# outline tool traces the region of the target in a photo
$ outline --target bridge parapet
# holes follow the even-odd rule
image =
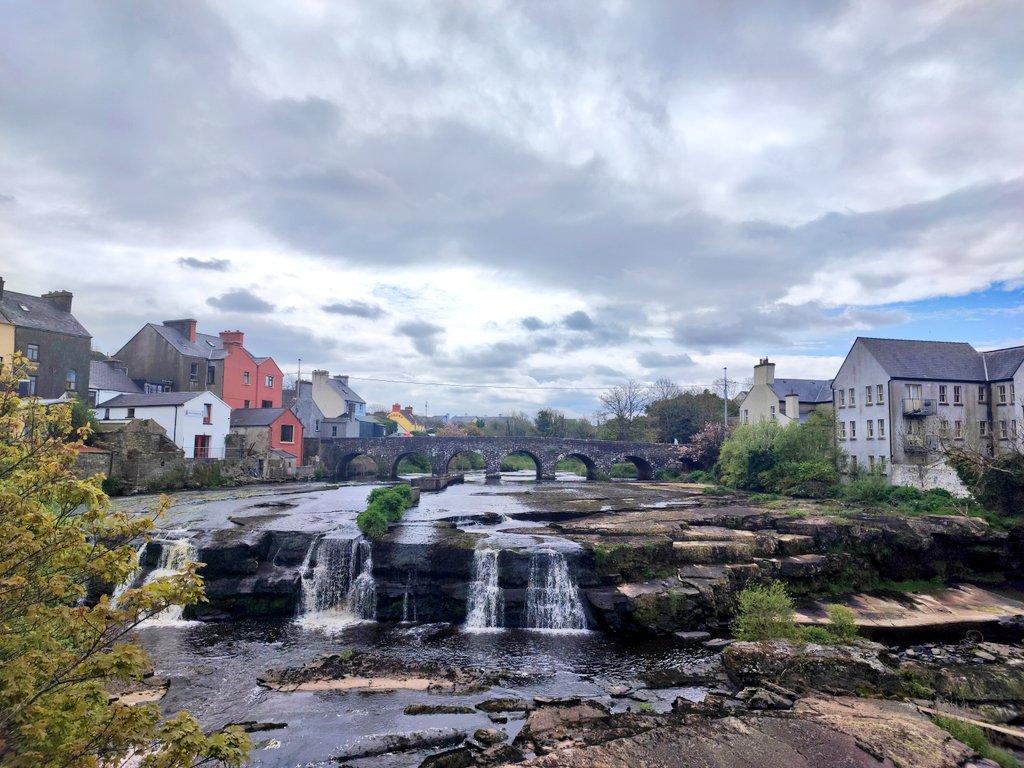
[[[594,479],[602,473],[607,473],[613,464],[628,460],[637,467],[639,479],[652,479],[657,471],[680,467],[677,447],[672,445],[623,441],[604,441],[561,438],[521,437],[389,437],[385,438],[330,438],[322,441],[321,462],[342,478],[347,476],[349,463],[358,456],[367,456],[375,461],[380,478],[396,478],[399,462],[408,455],[423,454],[429,459],[433,475],[447,474],[450,461],[459,453],[472,452],[483,457],[487,476],[499,476],[502,459],[512,453],[525,453],[536,462],[538,479],[554,479],[556,465],[562,459],[572,457],[579,459],[586,466],[588,479]]]

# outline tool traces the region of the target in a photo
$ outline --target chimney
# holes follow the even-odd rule
[[[349,375],[335,375],[333,378],[338,381],[345,386],[348,386],[349,380]]]
[[[392,412],[395,413],[401,413],[402,411],[401,405],[397,403],[392,405]]]
[[[243,346],[244,333],[238,330],[233,331],[222,331],[218,334],[225,346],[236,344],[239,346]]]
[[[2,300],[3,296],[5,283],[4,279],[0,276],[0,300]]]
[[[70,313],[72,305],[73,294],[65,290],[61,290],[43,294],[41,298],[46,299],[52,303],[56,308],[63,312]]]
[[[785,400],[785,413],[788,418],[798,422],[800,418],[799,396],[795,393],[791,393],[787,394]]]
[[[770,363],[768,357],[761,358],[758,365],[754,367],[754,385],[774,385],[775,377],[774,373],[775,369],[775,364]]]
[[[181,319],[179,320],[167,320],[163,322],[164,326],[171,328],[177,331],[187,338],[191,343],[195,343],[196,339],[196,332],[197,320],[193,319]]]

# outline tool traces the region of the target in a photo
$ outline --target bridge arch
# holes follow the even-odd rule
[[[653,480],[655,472],[653,467],[650,461],[642,456],[626,454],[619,458],[631,463],[637,468],[637,480]]]
[[[529,458],[534,462],[536,469],[536,477],[539,481],[545,477],[545,464],[541,456],[537,455],[537,452],[519,447],[517,447],[513,450],[501,451],[497,457],[498,461],[497,474],[500,474],[500,466],[502,461],[509,456],[518,455],[523,455]],[[553,465],[550,472],[553,474]]]
[[[391,463],[389,475],[390,479],[397,479],[400,477],[399,470],[400,465],[404,459],[411,457],[423,457],[427,466],[426,471],[432,474],[440,474],[431,457],[427,451],[420,449],[416,446],[411,446],[406,450],[400,450],[394,454]]]
[[[460,457],[478,457],[480,461],[477,462],[470,460],[473,464],[478,464],[482,465],[473,469],[486,469],[486,457],[482,451],[470,448],[466,448],[454,452],[448,455],[443,461],[445,474],[453,471],[452,464]],[[455,469],[455,471],[467,471],[463,469]]]
[[[363,458],[373,462],[376,469],[374,474],[379,475],[382,468],[378,457],[374,456],[367,452],[363,451],[355,451],[342,454],[334,467],[335,476],[339,479],[346,480],[350,478],[350,469],[354,461]]]
[[[576,459],[583,463],[586,470],[586,476],[587,480],[595,480],[598,476],[599,469],[597,463],[591,458],[584,453],[573,451],[575,452],[562,453],[558,455],[554,462],[556,469],[558,463],[564,459],[571,458]]]

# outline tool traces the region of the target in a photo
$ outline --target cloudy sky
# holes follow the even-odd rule
[[[503,413],[550,404],[573,414],[593,414],[600,390],[629,379],[709,385],[726,367],[741,382],[761,355],[777,361],[777,376],[830,377],[857,335],[964,340],[984,349],[1024,343],[1024,2],[1004,2],[797,2],[486,2],[340,2],[0,0],[0,269],[9,289],[34,294],[61,287],[75,292],[75,312],[102,351],[115,352],[143,323],[195,316],[204,332],[241,328],[252,352],[273,355],[286,371],[319,367],[354,376],[353,386],[371,403],[400,402],[435,413]]]

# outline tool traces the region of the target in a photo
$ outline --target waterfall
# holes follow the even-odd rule
[[[299,614],[300,622],[318,626],[344,626],[359,620],[374,620],[376,613],[376,587],[372,573],[372,549],[369,542],[361,538],[353,539],[323,538],[312,542],[301,567],[301,593]],[[316,566],[311,567],[315,553]]]
[[[546,630],[587,630],[587,622],[577,588],[569,572],[567,561],[563,554],[552,551],[535,553],[530,559],[529,579],[527,591],[526,628]]]
[[[467,606],[467,616],[465,625],[468,629],[479,630],[493,630],[503,627],[504,611],[504,602],[502,590],[499,586],[499,558],[500,550],[491,548],[478,548],[474,551],[473,564],[473,580],[470,585]]]
[[[148,584],[158,579],[178,575],[183,571],[187,563],[196,561],[198,557],[198,551],[193,547],[188,539],[178,539],[171,541],[161,541],[160,555],[156,568],[147,575],[143,583]],[[174,624],[182,621],[184,607],[179,605],[172,605],[146,620],[146,624]]]
[[[417,622],[418,618],[416,596],[413,589],[418,586],[418,575],[415,569],[409,569],[407,573],[405,588],[403,592],[402,609],[402,623]]]
[[[141,564],[148,542],[143,542],[136,550],[135,556],[136,562],[136,566],[132,573],[127,576],[125,580],[116,586],[111,593],[109,600],[111,607],[117,608],[121,597],[126,590],[132,586],[141,571]]]

